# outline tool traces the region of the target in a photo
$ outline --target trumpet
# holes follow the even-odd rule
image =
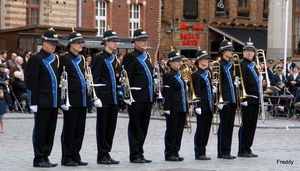
[[[135,100],[134,100],[131,92],[130,85],[128,77],[127,72],[124,68],[124,65],[122,65],[122,71],[120,73],[120,78],[119,80],[121,84],[123,92],[123,95],[126,100],[129,100],[129,104],[132,104],[130,103],[135,102]]]
[[[194,108],[192,104],[194,102],[196,102],[200,100],[197,98],[196,97],[194,90],[193,84],[191,76],[192,72],[189,66],[189,60],[186,58],[182,58],[182,64],[180,70],[182,78],[185,84],[185,90],[186,108],[187,109],[186,114],[187,131],[190,135],[192,131],[191,120],[191,118],[193,111]]]
[[[68,88],[68,75],[66,71],[65,70],[65,66],[63,66],[63,71],[60,78],[60,82],[59,86],[61,89],[61,98],[62,100],[66,100],[65,104],[68,108],[69,107],[71,106],[69,101]]]
[[[241,84],[237,85],[236,86],[236,91],[235,93],[236,97],[237,109],[237,113],[238,117],[239,125],[241,128],[243,126],[241,108],[242,107],[241,104],[244,98],[245,100],[246,96],[246,92],[244,86],[243,78],[242,75],[242,71],[241,69],[239,56],[236,54],[234,54],[233,57],[233,65],[234,69],[233,71],[233,75],[235,78],[235,82],[239,82]]]
[[[219,126],[219,119],[218,121],[219,115],[219,110],[218,108],[214,109],[214,106],[218,104],[219,102],[223,102],[222,96],[222,92],[217,90],[214,97],[211,98],[213,98],[213,102],[212,115],[213,113],[212,120],[212,132],[215,136],[217,134]],[[214,61],[213,63],[212,70],[212,79],[211,81],[214,88],[214,89],[218,89],[221,90],[221,86],[220,86],[221,81],[220,72],[220,64],[218,61]]]
[[[101,100],[97,97],[94,86],[93,77],[91,70],[91,69],[88,65],[86,66],[85,75],[87,87],[87,92],[90,96],[92,93],[92,100],[99,100],[97,99]]]

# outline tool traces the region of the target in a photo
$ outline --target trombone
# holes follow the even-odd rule
[[[214,93],[213,101],[212,110],[212,132],[215,136],[217,134],[219,127],[219,110],[217,106],[215,111],[215,107],[219,102],[223,102],[222,96],[221,85],[220,68],[220,64],[218,61],[214,61],[213,63],[212,70],[212,77],[211,81],[214,88],[218,90]]]
[[[235,78],[235,82],[237,81],[241,84],[237,85],[236,84],[236,89],[235,96],[236,94],[237,111],[239,126],[241,127],[243,126],[242,117],[242,110],[241,112],[242,107],[241,104],[244,98],[245,100],[246,96],[246,93],[243,80],[241,67],[240,64],[240,60],[238,55],[236,54],[234,54],[232,60],[234,69],[233,71],[233,75]]]
[[[259,80],[260,84],[259,89],[260,87],[259,93],[260,91],[259,97],[260,95],[260,100],[261,114],[262,122],[265,123],[265,113],[264,102],[263,91],[262,82],[263,76],[261,75],[265,74],[267,84],[267,88],[270,87],[270,83],[269,79],[268,74],[266,71],[266,66],[267,68],[266,61],[264,50],[260,49],[259,48],[256,52],[255,56],[256,58],[256,65],[258,70],[259,76]],[[265,69],[263,72],[263,70],[260,66],[260,61],[262,61],[264,65]]]

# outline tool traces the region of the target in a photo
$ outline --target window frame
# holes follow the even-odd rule
[[[298,0],[293,0],[292,8],[292,43],[291,48],[293,56],[300,57],[300,1]],[[298,8],[297,5],[297,1],[298,3]],[[296,18],[297,16],[297,20]]]
[[[97,35],[95,36],[103,36],[103,35],[105,31],[107,26],[107,21],[106,23],[107,17],[107,2],[104,0],[97,0],[96,3],[95,9],[96,11],[96,17],[95,15],[96,23],[96,28],[98,31],[97,30]]]
[[[199,13],[198,4],[199,0],[185,0],[183,2],[183,16],[185,19],[189,19],[196,20],[199,18],[199,14],[197,13]],[[187,14],[186,12],[192,8],[190,7],[196,8],[194,13],[193,11],[191,12],[195,14]],[[192,1],[193,1],[195,2],[190,2]],[[186,1],[190,1],[188,2]]]
[[[129,18],[130,24],[129,33],[130,37],[133,37],[134,33],[134,31],[140,27],[141,10],[141,5],[139,4],[130,4],[130,20]],[[137,7],[136,9],[133,7]]]
[[[28,26],[33,25],[37,25],[39,24],[40,16],[40,1],[38,0],[26,0],[26,25]],[[37,12],[37,13],[34,17],[32,13],[33,13],[36,12]],[[37,2],[32,2],[35,1]]]

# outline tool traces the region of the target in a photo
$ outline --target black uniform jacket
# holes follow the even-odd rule
[[[231,61],[227,61],[222,58],[220,62],[220,74],[221,80],[219,84],[221,88],[221,90],[219,90],[219,95],[221,96],[222,94],[223,101],[225,101],[229,103],[236,103],[235,94],[235,86],[233,83],[234,78],[233,77],[233,66]],[[217,88],[219,88],[218,86]]]
[[[287,81],[286,77],[282,74],[282,80],[280,78],[278,74],[274,74],[271,81],[271,85],[274,86],[279,82],[281,81],[281,82],[286,83]]]
[[[145,52],[141,52],[135,49],[134,50],[126,54],[125,55],[123,59],[122,65],[124,65],[124,68],[127,72],[130,84],[130,87],[134,87],[141,88],[141,90],[131,90],[133,98],[136,102],[153,102],[153,78],[152,80],[153,72],[153,67],[152,67],[149,54]]]
[[[170,69],[168,73],[167,71],[164,75],[163,84],[164,85],[166,86],[163,89],[164,105],[164,109],[165,111],[176,112],[186,112],[186,105],[184,87],[184,83],[181,79],[179,71],[176,71],[172,69]]]
[[[105,86],[101,86],[95,87],[96,92],[97,96],[102,102],[102,104],[106,105],[117,104],[117,100],[116,85],[117,84],[116,77],[115,73],[116,71],[117,62],[115,54],[110,54],[104,50],[94,55],[92,59],[91,65],[91,69],[92,71],[94,84],[105,84]]]
[[[202,100],[197,103],[197,107],[201,107],[202,110],[212,110],[212,91],[211,80],[209,70],[203,70],[199,68],[197,71],[192,74],[192,78],[195,94],[197,98],[201,97],[199,98]],[[202,73],[203,77],[201,75]],[[203,79],[206,78],[206,80]]]
[[[42,49],[40,51],[33,53],[28,62],[27,82],[28,94],[28,101],[30,105],[38,105],[38,108],[57,108],[59,100],[58,91],[59,78],[58,73],[59,61],[59,57],[53,53],[49,54]]]
[[[8,78],[6,73],[4,72],[0,72],[0,89],[8,90],[7,89],[7,88],[4,82],[7,81],[9,81],[9,78]]]
[[[296,88],[300,86],[300,77],[299,72],[296,77],[296,79],[295,79],[293,74],[288,76],[287,79],[287,84],[288,90],[292,93],[294,93],[294,90],[296,90]],[[291,81],[295,81],[297,83],[293,85],[291,85]]]
[[[273,77],[274,74],[272,68],[269,68],[268,66],[267,70],[269,81],[271,81]]]
[[[258,71],[256,66],[255,63],[244,58],[240,64],[242,72],[243,81],[245,90],[247,95],[257,96],[256,97],[258,98],[250,97],[246,97],[248,104],[255,104],[259,102],[260,101],[259,94],[260,87]]]
[[[23,93],[27,93],[27,89],[25,81],[20,80],[19,78],[15,78],[13,84],[12,82],[13,91],[16,97],[19,98]]]
[[[85,68],[86,66],[85,59],[82,55],[78,54],[77,56],[72,53],[73,52],[68,51],[63,54],[60,58],[61,62],[61,64],[59,68],[59,74],[61,77],[63,70],[63,66],[65,66],[65,71],[67,72],[68,78],[68,92],[69,100],[71,107],[86,107],[86,93],[85,72]]]

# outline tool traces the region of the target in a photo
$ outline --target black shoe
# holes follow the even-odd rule
[[[88,111],[88,113],[94,113],[92,111]]]
[[[15,107],[11,104],[8,106],[10,111],[16,110],[15,109]]]
[[[54,164],[49,161],[45,162],[51,165],[51,167],[55,167],[59,164]]]
[[[179,161],[179,158],[175,156],[168,156],[170,157],[165,157],[165,161]]]
[[[229,155],[226,155],[218,156],[218,158],[227,159],[235,159],[237,157],[233,156],[232,157],[229,153]]]
[[[51,164],[48,163],[44,161],[40,162],[34,162],[33,167],[52,167]]]
[[[77,163],[73,161],[70,161],[66,163],[61,164],[64,166],[78,166],[78,164]]]
[[[145,163],[145,160],[143,160],[140,158],[136,159],[130,160],[131,163]]]
[[[248,153],[252,156],[250,157],[258,157],[258,155],[251,152],[252,153]]]
[[[100,164],[112,164],[111,160],[110,160],[105,156],[104,156],[99,160],[97,160],[97,163]]]
[[[108,159],[111,163],[112,164],[119,164],[120,162],[115,160],[110,157],[108,157]]]
[[[247,153],[238,153],[238,157],[252,157],[251,154],[250,154],[246,152]]]
[[[207,155],[202,155],[198,156],[195,156],[195,159],[198,160],[211,160],[211,158],[206,156]]]
[[[88,162],[85,162],[80,161],[76,162],[78,165],[79,166],[87,166],[88,164]]]
[[[144,157],[141,157],[142,160],[146,163],[151,163],[152,161],[153,160],[149,160]]]
[[[181,161],[185,160],[184,159],[184,157],[178,156],[178,160]]]

